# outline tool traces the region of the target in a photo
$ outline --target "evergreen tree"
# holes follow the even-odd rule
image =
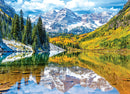
[[[28,20],[29,24],[28,22],[29,26],[28,37],[28,43],[31,44],[32,44],[32,40],[31,36],[32,34],[32,26],[30,18]]]
[[[27,44],[27,33],[25,29],[24,32],[22,36],[22,43]],[[25,28],[26,30],[26,25]]]
[[[0,31],[2,31],[2,18],[0,14]]]
[[[9,29],[9,23],[7,21],[6,30],[6,37],[9,38],[9,32],[10,34]]]
[[[39,38],[41,46],[42,49],[46,51],[50,51],[47,49],[50,49],[49,41],[49,37],[47,35],[45,30],[45,26],[43,25],[41,17],[39,17],[37,25]]]
[[[27,17],[25,30],[24,33],[22,40],[22,42],[26,44],[30,44],[31,46],[32,42],[31,36],[32,34],[32,33],[31,29],[32,31],[31,21],[29,17]]]
[[[38,30],[36,25],[34,24],[32,32],[32,43],[34,40],[35,36],[39,35],[38,34]]]
[[[9,25],[11,25],[11,21],[12,21],[10,16],[9,15],[8,20]]]
[[[40,41],[38,35],[38,29],[36,25],[34,25],[32,32],[32,47],[34,50],[35,52],[40,46],[40,42],[39,44]]]
[[[10,36],[11,39],[15,39],[13,37],[14,29],[15,17],[14,15],[14,19],[12,21],[11,31]]]
[[[6,36],[6,27],[5,16],[4,18],[1,25],[2,27],[2,34],[3,36],[1,37],[5,38]]]
[[[13,39],[18,41],[22,41],[23,43],[32,45],[33,48],[36,52],[39,48],[46,51],[50,48],[49,45],[49,37],[46,33],[45,28],[45,26],[43,26],[42,20],[40,16],[39,18],[36,26],[35,24],[32,31],[32,26],[31,21],[29,17],[27,17],[26,24],[26,26],[24,26],[23,13],[22,9],[20,12],[20,16],[16,14],[15,14],[13,19],[10,18],[12,17],[6,17],[6,15],[4,14],[0,14],[0,38],[3,39],[1,38],[3,35],[4,39],[5,37],[9,39]]]
[[[2,42],[2,25],[1,27],[2,23],[2,16],[0,14],[0,42]]]
[[[45,46],[46,50],[48,50],[49,52],[50,48],[49,37],[49,36],[47,33],[46,37],[47,35],[46,40]]]
[[[41,17],[39,17],[37,25],[38,29],[38,31],[40,42],[43,46],[44,44],[46,39],[46,35],[45,28],[43,25]]]
[[[0,42],[2,42],[2,31],[0,29]]]
[[[16,15],[15,16],[14,29],[13,34],[13,38],[16,40],[20,41],[21,39],[21,35],[19,23],[19,17],[20,16]]]
[[[20,10],[20,31],[23,32],[24,28],[24,21],[23,16],[23,12],[24,11]]]
[[[38,48],[37,41],[38,43],[38,37],[36,36],[35,35],[34,40],[32,46],[33,49],[36,53],[36,51]]]

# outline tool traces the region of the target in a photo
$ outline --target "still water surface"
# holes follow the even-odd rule
[[[29,54],[25,53],[27,54],[17,53],[7,53],[1,54],[0,73],[0,93],[7,94],[129,94],[130,90],[130,55],[126,55],[112,54],[109,53],[105,54],[101,53],[83,52],[66,52],[51,57],[50,58],[48,53],[46,53],[37,55],[33,55],[30,57],[23,58]],[[23,59],[19,59],[19,57],[22,57]]]

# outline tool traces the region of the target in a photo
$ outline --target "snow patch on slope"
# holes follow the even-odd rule
[[[78,34],[82,34],[94,31],[97,28],[102,25],[103,25],[109,21],[115,14],[116,13],[106,12],[106,11],[99,13],[95,13],[87,14],[80,16],[76,14],[72,11],[69,9],[65,8],[63,9],[62,9],[58,11],[53,10],[44,14],[41,14],[33,18],[31,18],[32,20],[32,22],[37,22],[40,15],[40,17],[41,17],[46,28],[47,33],[48,32],[55,33],[69,33]]]
[[[49,57],[51,57],[60,53],[64,52],[65,50],[51,43],[50,44],[50,53]]]
[[[13,53],[5,58],[6,59],[2,60],[2,63],[8,62],[12,62],[22,59],[29,57],[31,57],[33,53],[34,52],[25,53],[27,52],[21,52],[19,53]]]
[[[7,51],[10,51],[11,48],[11,51],[21,52],[24,51],[33,52],[33,51],[32,47],[28,45],[28,46],[22,43],[18,42],[17,42],[14,40],[7,40],[3,39],[3,43],[6,45],[4,45],[5,49],[7,45],[7,48],[8,46]]]

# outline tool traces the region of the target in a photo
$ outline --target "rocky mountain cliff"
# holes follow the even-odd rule
[[[98,27],[106,23],[111,18],[116,14],[108,12],[98,13],[88,14],[80,16],[76,15],[74,12],[69,9],[65,8],[64,8],[58,11],[53,10],[48,12],[44,14],[41,14],[33,18],[32,17],[32,22],[37,22],[39,16],[41,16],[44,23],[48,32],[67,33],[80,34],[81,34],[90,32],[94,30]]]

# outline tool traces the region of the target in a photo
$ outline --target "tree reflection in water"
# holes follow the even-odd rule
[[[114,94],[119,94],[119,92],[123,94],[124,90],[125,90],[125,94],[129,94],[126,92],[129,92],[128,88],[129,84],[130,83],[124,80],[129,80],[129,62],[128,64],[129,59],[127,58],[123,58],[124,61],[127,66],[121,63],[115,64],[115,60],[119,60],[117,62],[122,61],[118,59],[123,59],[115,55],[114,58],[118,57],[112,62],[112,59],[109,59],[104,56],[110,57],[108,54],[104,55],[105,54],[93,53],[83,53],[70,53],[66,52],[68,53],[63,53],[49,58],[49,54],[46,53],[44,54],[37,55],[16,61],[13,62],[1,63],[0,72],[0,92],[3,93],[21,93],[19,92],[26,93],[47,93],[45,94],[53,93],[57,94],[64,93],[68,93],[73,94],[78,93],[82,94],[87,93],[91,93],[91,92],[95,93],[99,93],[103,94],[107,93]],[[114,68],[118,68],[119,69],[114,69]],[[123,86],[123,89],[120,87]]]

